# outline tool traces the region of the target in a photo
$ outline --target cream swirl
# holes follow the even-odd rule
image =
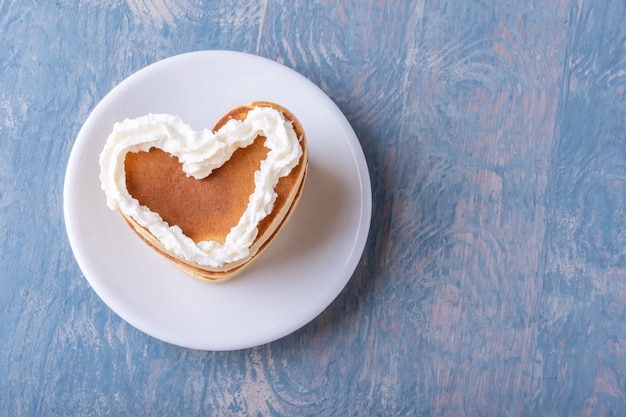
[[[249,256],[251,247],[258,233],[258,223],[272,211],[277,194],[274,189],[280,178],[288,175],[298,163],[302,154],[302,148],[291,123],[278,110],[268,107],[257,107],[249,111],[245,120],[231,119],[215,133],[209,129],[195,131],[177,116],[162,114],[151,114],[134,119],[128,119],[115,124],[100,155],[100,174],[101,186],[106,195],[107,206],[113,210],[119,210],[147,229],[162,243],[165,248],[186,260],[205,266],[220,267],[227,263],[234,262]],[[238,223],[229,231],[224,243],[209,240],[196,242],[186,236],[178,226],[167,224],[158,213],[153,212],[130,195],[127,189],[124,162],[127,153],[146,151],[155,147],[179,158],[184,173],[197,179],[205,178],[230,159],[236,150],[250,145],[260,134],[265,137],[265,145],[269,150],[266,159],[261,161],[260,168],[254,175],[255,190],[249,197],[248,205]]]

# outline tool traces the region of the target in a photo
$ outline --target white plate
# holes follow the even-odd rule
[[[350,279],[362,254],[368,234],[371,215],[371,186],[366,162],[357,137],[343,114],[327,95],[305,78],[287,67],[257,56],[231,51],[202,51],[175,56],[153,64],[132,75],[117,86],[97,105],[79,132],[68,162],[64,192],[64,210],[67,233],[78,264],[91,286],[108,306],[131,325],[156,338],[180,346],[205,350],[232,350],[252,347],[276,340],[302,327],[318,315],[334,300]],[[302,198],[291,221],[261,258],[234,280],[219,284],[209,284],[186,276],[142,242],[124,222],[119,214],[108,209],[99,182],[99,154],[115,122],[151,113],[169,113],[178,115],[196,129],[211,127],[218,118],[235,106],[249,101],[273,101],[291,110],[301,122],[307,134],[310,154],[309,172]]]

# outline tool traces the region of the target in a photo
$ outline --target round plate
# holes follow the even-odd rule
[[[69,158],[64,186],[64,216],[69,240],[78,264],[91,286],[107,305],[127,322],[155,338],[184,347],[206,350],[231,350],[253,347],[276,340],[304,326],[324,310],[342,290],[355,270],[366,243],[371,217],[371,186],[366,162],[357,137],[343,114],[327,95],[305,78],[287,67],[254,55],[229,51],[201,51],[172,57],[146,67],[120,83],[96,106],[80,131]],[[210,127],[231,108],[250,101],[271,101],[283,105],[295,114],[306,131],[309,148],[309,172],[301,200],[290,222],[265,253],[241,275],[226,283],[210,284],[185,275],[141,241],[125,223],[119,213],[108,210],[99,179],[99,155],[115,122],[152,113],[166,113],[178,115],[196,130]]]

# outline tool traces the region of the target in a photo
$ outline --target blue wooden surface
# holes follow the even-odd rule
[[[366,2],[134,0],[97,1],[0,1],[0,310],[0,414],[16,416],[185,415],[302,415],[591,416],[623,415],[626,405],[626,24],[626,6],[623,0],[537,0],[532,2],[484,0],[441,2],[419,0]],[[232,352],[204,352],[183,349],[157,341],[123,322],[95,295],[79,271],[66,238],[62,212],[63,176],[73,141],[90,111],[110,89],[136,70],[165,57],[199,49],[232,49],[266,56],[300,72],[321,87],[344,111],[363,145],[372,178],[374,208],[372,229],[363,258],[349,285],[323,314],[298,332],[262,347]]]

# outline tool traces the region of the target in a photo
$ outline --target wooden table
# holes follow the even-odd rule
[[[8,0],[0,3],[0,312],[0,414],[16,416],[185,415],[361,416],[432,415],[459,416],[622,416],[626,407],[626,7],[623,0],[565,0],[525,2],[492,0],[359,2],[135,0],[98,2]],[[282,63],[312,80],[336,102],[356,131],[369,165],[373,191],[373,222],[363,257],[347,287],[322,314],[302,329],[273,343],[245,350],[214,352],[189,350],[158,341],[125,323],[102,302],[84,278],[70,250],[63,219],[63,180],[68,157],[80,127],[100,99],[127,76],[149,64],[180,53],[208,49],[227,49],[253,53]]]

